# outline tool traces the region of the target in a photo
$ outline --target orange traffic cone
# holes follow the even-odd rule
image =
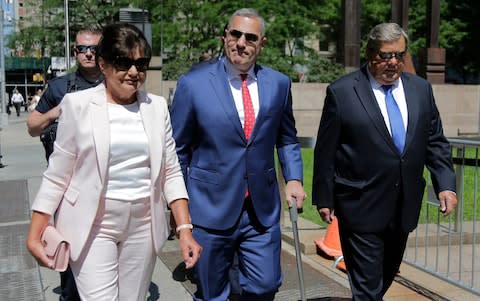
[[[343,259],[343,254],[341,248],[338,226],[338,221],[336,217],[334,217],[331,224],[328,226],[324,237],[322,237],[314,241],[318,248],[325,254],[335,259],[334,266],[341,271],[346,272],[346,267],[345,263]]]
[[[331,257],[335,257],[342,256],[342,252],[341,247],[339,235],[338,225],[338,221],[336,217],[334,217],[331,224],[329,224],[326,231],[325,236],[315,240],[314,241],[317,246],[322,252]]]

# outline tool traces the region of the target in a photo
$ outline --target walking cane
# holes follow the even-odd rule
[[[300,291],[302,301],[306,301],[304,282],[303,272],[303,268],[301,256],[299,236],[297,224],[298,216],[297,205],[297,201],[295,197],[292,197],[292,205],[289,209],[290,217],[292,224],[296,257],[297,269],[299,281]]]

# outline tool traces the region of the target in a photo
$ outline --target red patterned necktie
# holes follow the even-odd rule
[[[244,132],[247,140],[249,140],[255,124],[255,114],[251,97],[248,89],[247,80],[248,74],[241,74],[242,86],[242,96],[244,108]],[[245,198],[249,197],[249,192],[248,187],[245,193]]]
[[[247,140],[249,140],[255,124],[255,114],[251,97],[248,88],[247,83],[247,79],[248,75],[246,74],[241,74],[242,84],[242,96],[244,108],[244,132]]]

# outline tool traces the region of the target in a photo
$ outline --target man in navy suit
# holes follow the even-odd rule
[[[224,57],[211,64],[205,64],[187,73],[179,79],[171,110],[173,133],[177,145],[177,151],[187,184],[194,237],[203,247],[202,257],[195,267],[197,289],[194,300],[227,300],[230,290],[228,273],[236,252],[238,256],[240,274],[239,279],[242,290],[241,300],[272,300],[282,281],[280,261],[281,239],[279,220],[281,212],[281,205],[275,169],[274,149],[276,148],[284,177],[287,182],[285,192],[289,204],[295,196],[300,209],[306,196],[302,184],[303,172],[300,148],[297,137],[292,109],[291,83],[288,77],[274,70],[256,64],[256,60],[266,42],[264,20],[254,9],[240,9],[233,14],[225,30],[224,43]]]
[[[426,80],[411,74],[402,72],[408,44],[408,36],[402,28],[394,23],[383,23],[373,28],[369,35],[366,51],[368,63],[359,70],[341,78],[328,86],[314,154],[314,170],[312,199],[324,221],[331,222],[334,210],[338,218],[341,243],[354,300],[371,300],[380,301],[390,286],[400,267],[409,232],[417,227],[425,185],[423,177],[424,165],[429,169],[434,187],[439,199],[439,209],[444,216],[450,214],[457,204],[455,189],[455,175],[452,167],[450,146],[443,133],[440,117],[435,102],[431,86]]]

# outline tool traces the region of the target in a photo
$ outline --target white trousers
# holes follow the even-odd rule
[[[146,198],[131,202],[101,198],[100,206],[96,216],[88,242],[79,259],[70,263],[81,299],[85,301],[130,301],[134,300],[145,301],[154,268],[156,257],[152,241],[150,199]]]

